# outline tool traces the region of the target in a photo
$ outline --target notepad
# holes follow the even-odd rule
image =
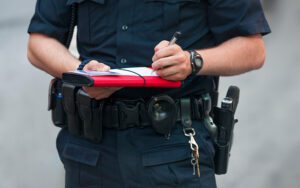
[[[71,72],[63,73],[62,81],[78,86],[99,87],[148,87],[171,88],[177,88],[181,86],[181,81],[172,81],[166,80],[158,76],[151,68],[145,67],[129,67],[131,68],[113,69],[106,72],[96,71],[90,71],[78,70]]]

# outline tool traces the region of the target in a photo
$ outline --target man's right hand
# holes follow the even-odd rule
[[[116,87],[83,87],[84,90],[90,97],[95,99],[98,100],[102,99],[107,98],[113,94],[115,92],[121,89],[122,88]],[[83,70],[104,71],[109,71],[110,69],[110,67],[106,65],[95,60],[91,60],[88,64],[85,65]]]

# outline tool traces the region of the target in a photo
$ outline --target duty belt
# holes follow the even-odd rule
[[[113,129],[122,130],[134,127],[147,127],[152,126],[156,132],[163,134],[167,133],[177,121],[181,121],[180,99],[172,99],[171,97],[164,95],[152,97],[151,99],[138,99],[132,100],[116,99],[108,98],[110,99],[98,100],[92,99],[81,89],[69,84],[64,84],[62,88],[63,102],[64,110],[66,114],[67,124],[66,126],[71,134],[81,136],[94,141],[100,141],[102,137],[102,131],[103,127]],[[203,119],[205,115],[211,110],[211,102],[204,101],[202,97],[187,97],[190,101],[190,115],[191,119],[198,120]]]
[[[148,114],[149,103],[148,99],[146,102],[144,99],[138,99],[136,100],[124,100],[116,101],[110,104],[104,104],[103,115],[102,113],[103,121],[103,127],[121,130],[134,127],[141,127],[139,128],[147,127],[152,125],[151,120]],[[191,115],[193,120],[199,120],[203,118],[202,112],[203,107],[199,108],[199,99],[193,97],[191,98],[192,102],[192,113]],[[178,110],[176,116],[176,121],[181,121],[180,110],[180,106],[179,100],[175,100],[175,105]]]

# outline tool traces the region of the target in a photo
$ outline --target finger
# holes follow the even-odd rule
[[[101,71],[109,71],[110,69],[110,67],[106,65],[95,60],[90,61],[86,66],[85,64],[84,70],[88,70]]]
[[[104,92],[98,93],[99,94],[94,97],[96,100],[99,100],[107,98],[111,96],[112,94],[121,89],[122,88],[116,87],[107,87],[103,90],[102,91]]]
[[[176,74],[180,71],[177,70],[179,69],[175,67],[177,66],[171,66],[169,67],[165,67],[167,68],[160,69],[156,71],[157,75],[158,75],[163,78],[166,78]]]
[[[182,74],[179,72],[180,73],[176,73],[172,75],[165,77],[164,78],[164,79],[172,81],[181,81],[186,79],[186,76]]]
[[[83,87],[84,91],[91,97],[89,98],[93,98],[98,100],[110,97],[112,94],[118,90],[123,89],[119,87]]]
[[[152,65],[153,70],[156,70],[170,66],[171,66],[184,63],[187,62],[188,57],[186,56],[185,52],[181,51],[181,52],[174,55],[174,54],[170,56],[167,56],[163,58],[161,58],[154,62]]]
[[[123,88],[121,87],[111,87],[111,90],[115,92]]]
[[[182,80],[186,79],[187,76],[191,74],[190,65],[191,64],[183,63],[177,63],[179,64],[174,64],[171,66],[165,67],[162,69],[157,70],[156,73],[161,77],[165,79],[178,80]]]
[[[168,46],[169,45],[169,41],[164,40],[162,41],[158,44],[155,46],[154,50],[155,52],[159,50]]]
[[[155,61],[152,65],[152,69],[156,71],[160,70],[158,69],[163,69],[167,67],[172,66],[179,64],[179,62],[175,56],[172,56],[164,58],[157,60],[159,61]]]
[[[157,51],[155,53],[152,59],[153,61],[157,61],[158,59],[174,55],[177,53],[181,52],[182,50],[182,49],[179,45],[173,44],[175,45],[168,46]]]
[[[94,98],[96,96],[95,93],[95,89],[90,87],[83,87],[83,90],[87,93],[90,98]]]
[[[158,51],[168,46],[169,45],[169,41],[164,40],[162,41],[158,44],[155,46],[154,50],[154,54],[152,58],[152,61],[156,61],[157,59],[156,55],[155,55],[157,51]]]

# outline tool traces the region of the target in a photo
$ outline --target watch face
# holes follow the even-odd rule
[[[192,73],[193,75],[197,75],[198,73],[201,69],[203,65],[203,60],[200,54],[199,55],[196,51],[192,51],[190,52],[191,54],[191,59]]]
[[[203,63],[202,59],[198,57],[196,57],[194,63],[195,61],[195,65],[197,68],[201,68],[202,67],[202,63]]]

